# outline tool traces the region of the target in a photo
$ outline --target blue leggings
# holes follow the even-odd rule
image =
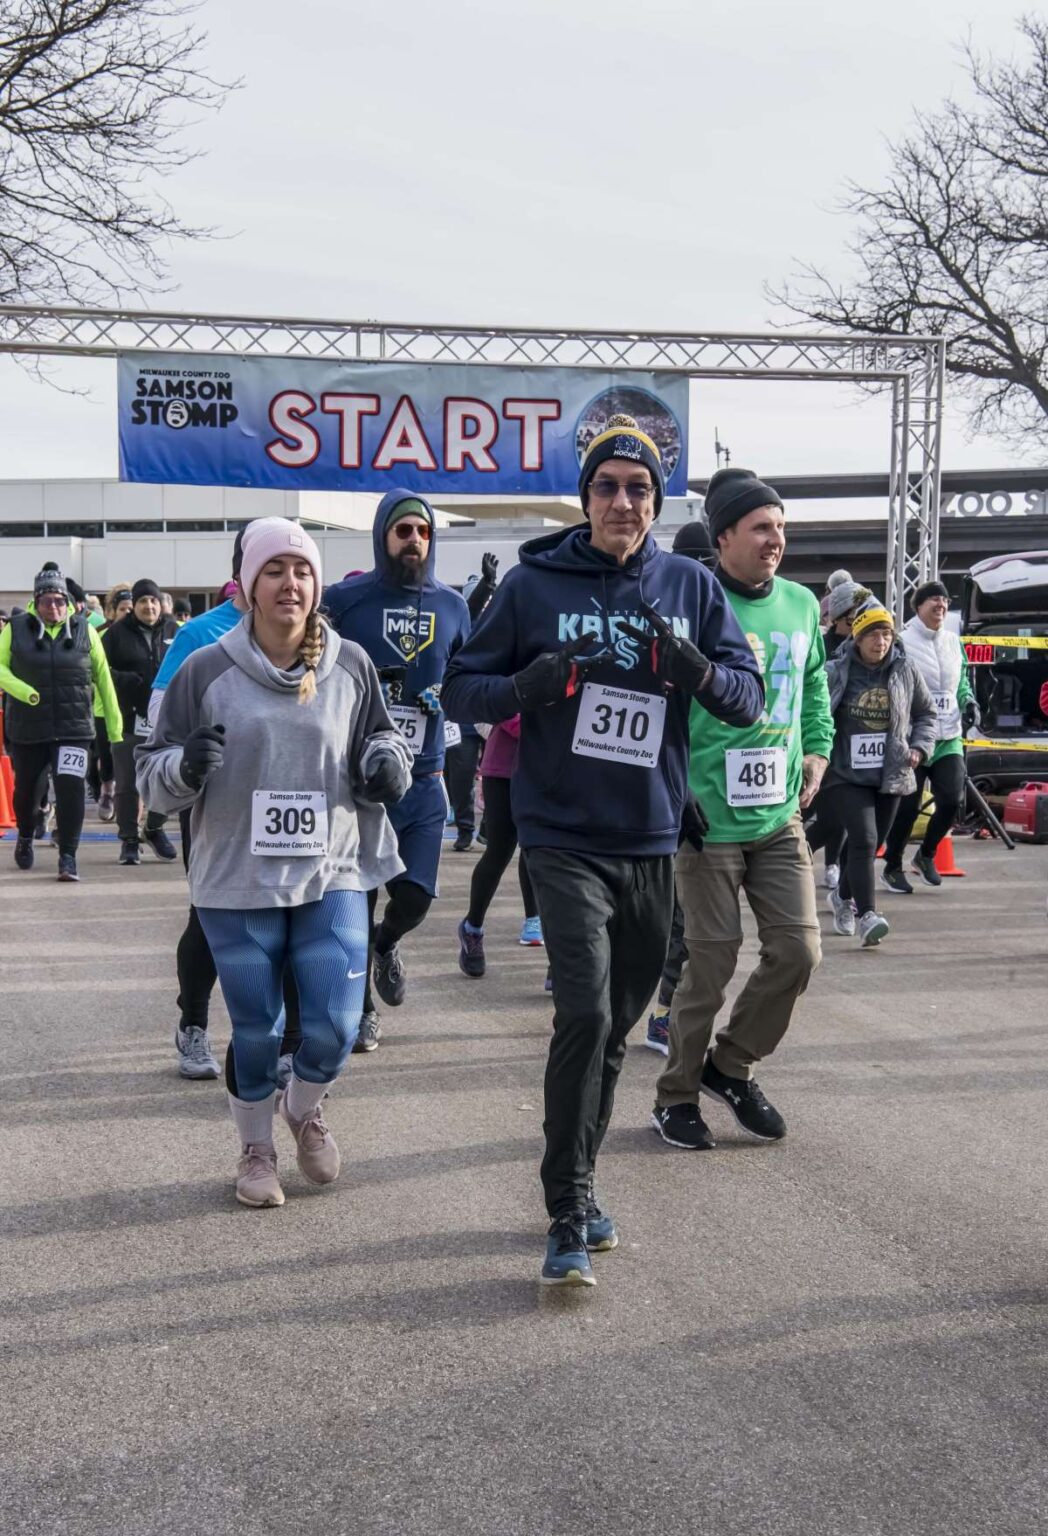
[[[198,908],[198,914],[213,956],[232,1025],[232,1045],[236,1076],[236,1096],[245,1101],[261,1101],[275,1090],[280,1042],[284,1027],[282,976],[286,960],[294,976],[300,996],[302,1042],[294,1057],[294,1071],[301,1080],[317,1084],[333,1082],[345,1064],[359,1029],[367,967],[369,924],[367,898],[364,892],[337,890],[327,892],[320,901],[294,907],[235,910]]]

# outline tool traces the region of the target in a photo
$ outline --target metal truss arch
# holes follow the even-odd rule
[[[900,621],[913,588],[937,572],[945,343],[940,338],[922,337],[608,330],[417,324],[181,313],[172,311],[110,310],[0,305],[0,352],[28,356],[114,356],[122,350],[248,356],[546,367],[587,367],[613,372],[637,369],[669,371],[697,378],[840,380],[888,388],[892,404],[886,602]]]

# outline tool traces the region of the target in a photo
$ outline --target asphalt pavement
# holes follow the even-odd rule
[[[457,970],[454,933],[475,854],[444,853],[443,900],[404,948],[411,988],[401,1010],[384,1009],[381,1048],[351,1061],[328,1114],[344,1155],[341,1180],[324,1190],[305,1184],[280,1141],[285,1207],[252,1212],[232,1199],[236,1146],[220,1083],[185,1083],[176,1072],[174,949],[188,902],[180,865],[118,868],[113,841],[85,842],[80,886],[58,885],[49,848],[30,874],[15,871],[10,840],[0,841],[0,1522],[5,1536],[254,1536],[303,1531],[323,1536],[532,1536],[593,1531],[689,1536],[1029,1535],[1048,1526],[1048,1085],[1046,859],[1043,849],[957,842],[967,878],[882,902],[895,931],[877,952],[825,932],[825,958],[786,1041],[759,1079],[790,1125],[781,1145],[749,1144],[718,1105],[707,1110],[719,1147],[708,1154],[670,1150],[648,1126],[659,1059],[633,1036],[599,1181],[623,1237],[618,1251],[595,1257],[596,1290],[549,1293],[537,1284],[545,1228],[538,1181],[542,1075],[550,1025],[543,952],[518,947],[519,891],[508,876],[488,923],[489,976],[469,982]],[[228,1017],[215,997],[213,1034],[224,1046]]]

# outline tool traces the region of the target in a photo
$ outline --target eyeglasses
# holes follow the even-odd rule
[[[623,489],[632,505],[641,505],[654,495],[654,487],[640,482],[630,482],[624,486],[611,477],[597,477],[589,483],[589,489],[602,499],[612,499]]]
[[[393,526],[392,531],[398,539],[405,542],[417,535],[424,542],[430,541],[432,531],[429,525],[424,523],[414,524],[407,522],[399,522]]]

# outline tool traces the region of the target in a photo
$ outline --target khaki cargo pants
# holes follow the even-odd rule
[[[727,988],[735,972],[743,938],[739,891],[744,891],[757,922],[761,958],[734,1004],[726,1027],[718,1033],[712,1054],[717,1069],[730,1076],[749,1080],[755,1063],[773,1052],[789,1027],[795,1004],[822,958],[812,859],[797,815],[763,840],[740,844],[707,844],[701,853],[684,843],[676,861],[676,891],[683,911],[688,958],[672,1004],[668,1064],[657,1082],[657,1104],[664,1107],[696,1102],[703,1063]]]

